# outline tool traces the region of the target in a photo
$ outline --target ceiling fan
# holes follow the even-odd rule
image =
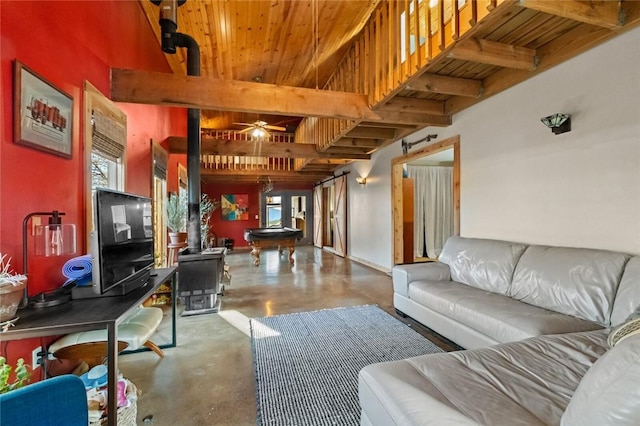
[[[286,131],[287,129],[281,126],[270,125],[265,122],[257,119],[254,123],[233,123],[237,125],[248,126],[238,133],[250,133],[254,137],[267,137],[270,135],[269,130],[276,131]]]

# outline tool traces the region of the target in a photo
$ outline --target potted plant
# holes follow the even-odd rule
[[[171,193],[168,199],[166,211],[166,223],[170,231],[169,236],[171,244],[180,244],[186,242],[187,236],[186,230],[188,211],[188,205],[186,197],[183,192],[179,194]]]
[[[4,357],[0,356],[0,394],[2,394],[22,387],[30,382],[30,374],[24,362],[23,358],[18,359],[16,364],[14,381],[10,384],[10,376],[12,368],[6,361]]]
[[[22,298],[27,278],[25,274],[18,274],[13,271],[10,264],[11,258],[4,254],[0,253],[0,322],[12,320],[15,316],[17,310]]]

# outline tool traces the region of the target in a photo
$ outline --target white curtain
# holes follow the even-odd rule
[[[407,166],[408,178],[413,178],[415,183],[414,190],[414,249],[416,257],[422,257],[425,244],[428,258],[437,258],[441,252],[444,242],[454,233],[453,212],[453,167],[425,166]]]

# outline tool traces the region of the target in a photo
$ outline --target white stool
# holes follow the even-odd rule
[[[118,353],[125,349],[136,350],[143,346],[147,347],[163,358],[164,353],[157,345],[149,340],[151,336],[157,329],[163,317],[163,309],[156,307],[137,307],[118,327]],[[107,342],[108,338],[106,329],[72,333],[57,340],[49,346],[48,351],[55,357],[61,359],[83,359],[91,366],[101,363],[107,352]]]

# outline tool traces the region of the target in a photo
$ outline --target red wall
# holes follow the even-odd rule
[[[213,213],[211,221],[212,231],[217,238],[230,238],[234,240],[234,248],[239,248],[248,247],[248,243],[244,239],[244,230],[247,228],[253,228],[260,227],[259,217],[260,213],[260,192],[264,186],[263,184],[218,184],[211,183],[202,185],[202,192],[207,194],[213,200],[220,201],[222,194],[247,194],[249,198],[249,220],[243,221],[223,221],[220,207]],[[274,190],[311,190],[313,186],[306,184],[274,184]]]
[[[221,208],[216,209],[213,214],[210,223],[212,229],[212,233],[218,238],[230,238],[234,240],[234,247],[244,247],[248,246],[243,237],[245,228],[254,228],[259,227],[259,220],[255,218],[259,216],[259,192],[262,188],[262,185],[252,184],[229,184],[223,185],[210,183],[202,185],[202,192],[208,195],[210,199],[220,201],[223,194],[247,194],[249,202],[249,220],[239,221],[228,221],[222,220]]]
[[[84,182],[86,175],[84,163],[83,116],[84,109],[82,95],[83,81],[87,80],[108,96],[110,89],[110,67],[170,72],[169,68],[138,1],[21,1],[1,0],[0,5],[0,69],[2,100],[0,138],[0,251],[13,257],[12,264],[18,272],[22,272],[22,221],[29,212],[58,210],[65,212],[64,223],[76,223],[78,255],[86,252]],[[72,159],[68,159],[16,144],[13,140],[13,60],[19,61],[74,98]],[[186,113],[184,109],[128,104],[118,104],[127,115],[128,133],[126,191],[150,196],[151,178],[150,140],[163,141],[170,135],[186,135]],[[33,241],[29,241],[29,287],[31,295],[57,287],[65,280],[60,271],[68,257],[49,258],[33,257]],[[23,341],[1,346],[0,350],[7,351],[10,360],[20,356],[30,360],[31,349],[41,343]]]

